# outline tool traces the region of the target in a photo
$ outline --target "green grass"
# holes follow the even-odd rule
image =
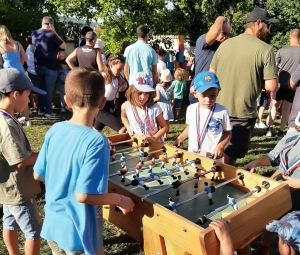
[[[104,239],[104,248],[107,254],[112,255],[137,255],[144,254],[141,245],[134,240],[121,230],[108,222],[104,221],[103,237]],[[252,160],[264,155],[272,149],[273,149],[277,142],[276,138],[268,138],[263,135],[264,131],[255,129],[252,137],[249,151],[245,158],[237,160],[237,166],[242,167]],[[45,134],[54,122],[71,118],[71,113],[65,113],[63,114],[59,114],[59,120],[49,120],[45,118],[33,117],[32,121],[33,125],[32,127],[24,127],[28,136],[33,151],[38,151],[43,143]],[[177,123],[171,123],[170,132],[166,144],[172,144],[177,137],[185,128],[184,120],[182,119]],[[276,169],[268,167],[270,168],[259,168],[257,173],[270,177],[275,170]],[[50,255],[51,253],[49,248],[45,240],[42,240],[40,254],[45,255]],[[8,254],[2,239],[2,221],[1,219],[0,242],[0,254],[4,255]],[[259,241],[255,240],[251,245],[254,254],[256,254]],[[273,255],[278,254],[277,243],[273,244],[270,254]],[[104,128],[104,134],[108,135],[114,134],[114,132],[108,128]],[[39,210],[42,217],[43,217],[43,202],[39,201]],[[23,238],[20,233],[20,249],[23,249]],[[187,147],[187,140],[184,143],[185,150]],[[183,111],[182,116],[185,114]]]

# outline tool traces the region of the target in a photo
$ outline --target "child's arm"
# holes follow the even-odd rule
[[[215,220],[208,225],[213,228],[215,231],[215,233],[220,242],[220,254],[225,255],[232,255],[234,254],[234,250],[232,241],[230,235],[230,222],[229,222],[225,220],[221,219],[219,220]]]
[[[124,77],[119,76],[118,78],[119,90],[121,92],[125,91],[126,87],[127,89],[127,84],[123,78]]]
[[[153,140],[156,141],[160,138],[164,136],[163,135],[169,131],[169,128],[164,118],[163,117],[162,113],[160,113],[156,118],[157,123],[160,128],[160,130],[155,134],[151,137],[152,136],[146,137],[144,138],[147,139],[149,141]]]
[[[104,205],[113,205],[118,206],[123,213],[124,214],[126,214],[133,211],[133,207],[135,206],[131,198],[115,193],[97,194],[80,194],[76,193],[76,200],[80,203],[95,205],[101,206]]]
[[[171,106],[173,106],[174,102],[174,90],[172,90],[171,97],[171,101],[170,99],[171,103]]]
[[[17,164],[16,165],[17,169],[19,169],[23,168],[27,166],[31,166],[34,165],[37,159],[38,153],[32,152],[29,157],[24,160],[21,162]]]
[[[130,127],[130,126],[127,116],[125,106],[126,105],[122,104],[121,109],[121,119],[129,135],[132,136],[134,134]]]
[[[231,136],[231,130],[229,131],[224,130],[221,138],[220,141],[216,147],[212,152],[213,156],[213,159],[217,159],[223,157],[224,149],[224,148],[230,140]]]
[[[185,129],[178,137],[175,141],[174,144],[175,146],[179,146],[181,142],[182,143],[187,137],[188,139],[189,127],[188,125]]]
[[[155,102],[158,102],[160,99],[160,92],[157,86],[156,88],[156,97],[153,98],[154,103]]]

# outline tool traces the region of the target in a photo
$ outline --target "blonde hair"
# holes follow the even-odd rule
[[[5,44],[9,44],[12,38],[10,31],[8,30],[6,26],[2,25],[0,25],[0,40],[1,42],[5,42]]]
[[[110,84],[112,81],[112,75],[113,77],[110,67],[110,65],[115,65],[120,63],[125,64],[125,57],[121,54],[111,54],[107,60],[107,64],[105,65],[104,66],[104,73],[107,75],[103,78],[105,79],[105,84]]]
[[[184,80],[184,74],[185,70],[181,68],[177,68],[175,71],[174,76],[175,80],[181,81]]]
[[[127,101],[129,101],[131,105],[136,106],[137,106],[137,104],[134,96],[138,93],[140,92],[134,85],[130,85],[128,90],[126,91],[125,96],[127,99]],[[148,92],[149,96],[148,101],[147,99],[146,105],[147,105],[151,102],[154,97],[154,93],[156,92]]]

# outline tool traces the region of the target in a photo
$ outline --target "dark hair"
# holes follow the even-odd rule
[[[155,43],[154,43],[152,47],[155,51],[155,49],[157,45],[159,51],[160,47],[159,44]]]
[[[94,30],[92,28],[88,26],[84,26],[81,30],[81,35],[84,36],[85,36],[87,32],[92,31]]]
[[[167,52],[163,49],[161,49],[158,51],[158,55],[161,56],[166,56]]]
[[[147,35],[149,32],[149,31],[148,27],[144,25],[140,25],[137,29],[136,33],[138,38],[142,38],[144,39]]]
[[[120,53],[123,54],[124,54],[125,50],[130,44],[130,42],[129,41],[126,41],[122,42],[120,49]]]
[[[105,80],[105,84],[110,84],[112,81],[112,73],[110,67],[110,65],[115,65],[119,63],[125,64],[125,57],[121,54],[110,54],[110,55],[107,59],[107,64],[103,66],[104,72],[106,74],[104,78]]]
[[[66,78],[65,85],[65,93],[67,97],[72,104],[81,108],[87,107],[90,108],[95,108],[99,106],[100,101],[104,96],[105,90],[104,79],[100,72],[95,69],[89,68],[75,68],[69,72]]]
[[[32,44],[32,40],[31,36],[27,36],[26,40],[28,44]]]
[[[13,91],[5,93],[1,93],[3,97],[4,96],[9,97],[12,92],[15,92]],[[17,91],[21,96],[23,94],[26,89],[22,90],[17,90]]]

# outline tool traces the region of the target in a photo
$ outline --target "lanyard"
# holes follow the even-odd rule
[[[13,120],[19,127],[24,135],[25,138],[28,144],[29,144],[29,142],[26,134],[23,128],[19,122],[7,112],[5,110],[1,109],[0,108],[0,112],[5,116]]]
[[[137,110],[135,106],[132,106],[132,109],[134,117],[136,121],[140,127],[141,131],[143,135],[146,135],[147,131],[146,118],[147,120],[148,114],[148,108],[147,105],[145,111],[146,113],[145,118],[143,123],[141,120],[141,119],[138,114]]]
[[[280,163],[284,171],[284,175],[290,175],[294,170],[300,166],[300,157],[292,163],[292,164],[287,170],[287,163],[283,155],[283,151],[292,147],[299,142],[300,138],[300,134],[299,136],[295,142],[287,146],[281,150],[280,155]]]
[[[202,143],[206,134],[208,127],[208,126],[210,122],[215,109],[215,103],[210,109],[210,110],[207,116],[204,124],[203,127],[201,134],[200,133],[200,112],[199,107],[197,107],[196,116],[196,120],[197,136],[198,150],[200,150],[201,146]]]

